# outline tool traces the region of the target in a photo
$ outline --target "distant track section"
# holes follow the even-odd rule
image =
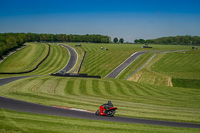
[[[4,78],[0,79],[0,86],[4,86],[2,85],[7,84],[16,80],[23,79],[23,78],[32,77],[30,76],[19,76],[17,77],[12,77]]]
[[[145,53],[151,52],[149,51],[139,51],[141,52],[137,52],[133,54],[127,59],[117,67],[110,73],[105,77],[109,78],[115,78],[124,70],[134,61],[140,56]]]
[[[50,53],[50,46],[51,45],[47,44],[49,46],[47,55],[45,57],[36,67],[30,70],[21,72],[0,72],[0,74],[21,74],[33,72],[35,70],[47,59]]]
[[[60,44],[62,46],[66,47],[68,49],[70,56],[70,58],[66,66],[62,69],[59,71],[63,71],[67,72],[71,70],[76,64],[78,56],[74,48],[71,47],[66,45]]]
[[[157,54],[154,54],[146,63],[137,69],[125,78],[126,81],[130,76],[131,76],[140,70],[148,64]]]

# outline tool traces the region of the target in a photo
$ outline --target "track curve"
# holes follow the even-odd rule
[[[75,65],[77,61],[78,56],[75,50],[73,50],[75,49],[71,47],[66,45],[60,44],[62,46],[66,47],[68,50],[70,54],[70,58],[66,66],[61,70],[59,71],[63,71],[67,72],[71,70]]]

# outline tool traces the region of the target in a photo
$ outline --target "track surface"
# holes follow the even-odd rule
[[[17,77],[12,77],[4,78],[0,79],[0,86],[4,86],[3,85],[14,81],[17,80],[29,77],[32,77],[30,76],[21,76]]]
[[[65,70],[63,71],[67,72],[72,69],[75,65],[77,61],[78,56],[76,52],[72,47],[66,45],[60,44],[63,46],[67,48],[70,54],[70,58],[67,64],[62,70]]]
[[[96,116],[92,113],[80,111],[72,110],[68,109],[64,109],[56,107],[47,106],[33,103],[21,101],[19,100],[8,98],[0,96],[0,108],[4,109],[8,109],[17,111],[33,113],[51,115],[60,116],[76,118],[80,118],[87,119],[96,120],[111,121],[116,122],[133,123],[142,124],[153,125],[168,126],[179,127],[196,128],[200,128],[200,124],[185,123],[179,122],[173,122],[156,120],[142,119],[135,118],[121,117],[115,116],[117,117],[112,117]],[[19,77],[12,77],[8,78],[0,79],[0,86],[2,86],[6,84],[20,79],[30,77],[28,76],[23,76]],[[67,65],[65,68],[66,69],[70,69],[70,67],[73,68],[73,65]],[[70,58],[71,61],[74,58]],[[71,62],[69,60],[68,64]],[[73,53],[70,54],[73,55]]]
[[[149,51],[139,51],[141,52],[137,52],[133,54],[126,60],[116,68],[110,73],[105,77],[109,78],[115,78],[125,69],[134,61],[140,56],[145,53],[151,52]]]
[[[140,119],[136,118],[118,117],[119,116],[111,117],[99,116],[95,116],[94,113],[85,112],[67,109],[65,109],[54,107],[48,106],[32,103],[22,101],[8,98],[2,97],[0,95],[0,108],[8,109],[18,111],[25,112],[42,114],[60,116],[76,118],[79,118],[95,120],[111,121],[116,122],[133,123],[144,124],[153,125],[168,126],[181,127],[196,128],[200,128],[200,124],[194,124],[186,123],[174,122],[162,121],[154,120]]]

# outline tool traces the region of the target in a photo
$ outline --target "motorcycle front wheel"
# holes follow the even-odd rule
[[[114,116],[115,112],[114,110],[111,110],[107,112],[107,116],[111,117]]]

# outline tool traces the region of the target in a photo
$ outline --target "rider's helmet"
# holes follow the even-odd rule
[[[108,103],[110,104],[111,102],[109,99]]]

